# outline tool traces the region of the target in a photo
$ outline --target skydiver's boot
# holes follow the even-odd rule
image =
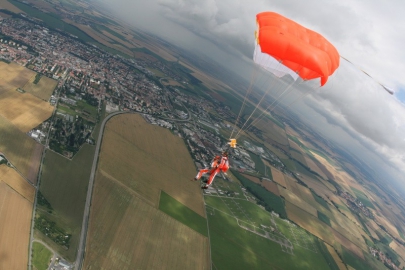
[[[201,186],[202,189],[207,189],[209,187],[206,183],[205,185]]]

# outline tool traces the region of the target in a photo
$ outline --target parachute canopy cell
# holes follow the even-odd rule
[[[327,81],[329,76],[332,75],[339,65],[340,59],[338,51],[331,43],[318,33],[304,27],[297,23],[274,12],[263,12],[256,15],[258,27],[256,34],[256,45],[254,57],[254,61],[261,66],[279,77],[289,74],[295,79],[299,77],[305,80],[320,78],[322,87]]]

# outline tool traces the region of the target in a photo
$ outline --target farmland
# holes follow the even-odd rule
[[[3,181],[0,181],[0,231],[0,237],[1,241],[0,250],[1,257],[0,264],[0,269],[24,269],[27,267],[28,259],[28,253],[23,251],[28,250],[32,209],[32,203],[22,196]],[[2,167],[6,165],[0,165]]]
[[[14,166],[26,177],[33,183],[36,183],[38,170],[39,168],[40,156],[42,152],[43,146],[37,143],[25,134],[19,130],[4,117],[0,116],[0,149]]]
[[[34,241],[33,246],[33,256],[32,261],[34,268],[38,270],[47,269],[49,264],[50,259],[52,255],[52,252],[48,250],[45,246],[40,243]]]
[[[266,211],[250,201],[226,196],[205,195],[210,234],[213,268],[220,269],[332,269],[338,269],[336,264],[324,245],[300,228]],[[214,183],[214,189],[218,189],[219,185],[223,191],[227,185],[229,189],[236,184],[217,179]]]
[[[37,76],[33,76],[22,88],[22,89],[31,94],[45,101],[48,101],[54,90],[57,85],[57,81],[49,78],[45,76],[41,76],[39,81],[36,83],[34,82],[36,77]]]
[[[201,226],[206,223],[202,197],[197,184],[188,180],[184,175],[194,175],[191,160],[181,139],[170,134],[168,130],[147,124],[139,115],[119,115],[111,119],[106,125],[94,187],[84,267],[99,269],[130,269],[133,265],[145,269],[159,269],[164,266],[170,269],[209,269],[208,238],[197,231],[204,233]],[[191,220],[183,219],[182,214],[188,215]]]
[[[286,184],[283,173],[282,172],[278,170],[273,167],[271,167],[271,172],[273,176],[273,180],[278,184],[284,187],[286,187]]]
[[[4,182],[5,183],[27,200],[31,203],[33,203],[34,202],[35,190],[33,186],[32,186],[25,180],[13,169],[4,165],[0,165],[0,181]]]
[[[71,260],[75,259],[76,247],[78,242],[82,221],[87,188],[95,147],[85,144],[73,159],[69,160],[51,151],[47,152],[43,167],[43,171],[40,190],[44,197],[50,204],[53,209],[52,215],[47,213],[47,209],[39,208],[37,214],[47,219],[47,220],[56,222],[56,226],[73,235],[72,236],[69,249],[66,250],[52,241],[52,240],[42,235],[41,239]]]
[[[160,196],[159,205],[159,209],[184,224],[205,236],[207,236],[206,219],[197,214],[186,206],[178,202],[166,193],[162,191]]]
[[[198,200],[196,193],[196,186],[189,182],[188,175],[195,175],[194,166],[181,138],[171,136],[170,130],[162,129],[147,123],[139,116],[128,114],[113,118],[106,127],[103,140],[116,142],[103,144],[103,148],[100,155],[99,168],[99,172],[115,179],[119,179],[122,183],[139,193],[142,197],[153,205],[157,207],[159,203],[159,198],[160,190],[164,190],[168,194],[200,215],[204,217],[204,208],[202,200]],[[181,190],[175,183],[179,181],[181,184]],[[171,138],[170,142],[165,139],[160,139],[167,137]],[[134,168],[133,164],[147,164],[145,165],[139,165]],[[119,164],[113,160],[120,160]],[[133,132],[142,130],[144,132]]]
[[[28,93],[23,93],[16,91],[18,88],[22,88],[35,74],[35,72],[13,63],[8,64],[0,61],[0,68],[2,72],[0,79],[0,115],[8,120],[19,129],[24,132],[27,132],[40,124],[51,116],[53,108],[50,104]]]

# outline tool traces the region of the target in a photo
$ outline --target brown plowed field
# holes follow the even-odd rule
[[[269,191],[278,196],[280,195],[277,185],[277,184],[272,181],[267,180],[263,180],[262,185],[265,188]]]
[[[261,182],[259,178],[255,177],[245,174],[242,175],[251,181],[260,185],[261,185]]]
[[[271,167],[271,172],[273,176],[273,180],[280,185],[284,187],[287,187],[286,184],[283,173],[277,169],[273,167]]]

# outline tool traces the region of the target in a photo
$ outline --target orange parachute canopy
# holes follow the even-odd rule
[[[256,34],[256,45],[254,59],[255,62],[272,72],[279,77],[290,74],[295,80],[298,76],[305,80],[320,78],[322,87],[327,81],[329,76],[338,68],[340,60],[339,54],[336,48],[320,34],[308,29],[297,23],[274,12],[263,12],[256,15],[258,27]],[[277,66],[273,63],[276,62]]]

